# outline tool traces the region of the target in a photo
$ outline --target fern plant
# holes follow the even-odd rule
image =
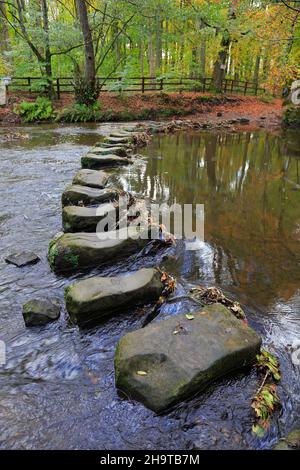
[[[101,119],[101,108],[99,103],[95,103],[94,105],[90,106],[84,104],[80,104],[76,103],[69,107],[63,109],[57,116],[56,120],[62,122],[76,123],[81,122],[95,122]]]
[[[23,101],[17,106],[15,110],[16,114],[20,115],[23,121],[29,123],[29,122],[44,121],[50,120],[53,116],[53,110],[51,101],[46,98],[42,97],[38,97],[35,102],[29,102]]]

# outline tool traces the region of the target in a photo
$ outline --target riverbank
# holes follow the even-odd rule
[[[241,128],[249,130],[268,129],[275,129],[281,126],[283,113],[282,100],[275,98],[270,102],[264,98],[232,95],[228,96],[219,96],[200,93],[164,93],[159,92],[155,93],[136,94],[132,95],[104,93],[99,100],[99,115],[96,121],[103,122],[134,121],[143,120],[164,121],[178,119],[191,121],[203,127],[223,127],[235,130]],[[16,94],[10,96],[9,105],[5,108],[0,109],[0,125],[21,125],[21,118],[13,111],[21,101],[34,101],[35,97],[27,94],[21,96]],[[60,100],[53,103],[54,112],[61,116],[61,120],[64,121],[62,110],[70,109],[74,103],[72,95],[68,94],[63,94]]]

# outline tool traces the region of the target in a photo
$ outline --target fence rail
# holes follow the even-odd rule
[[[111,77],[107,78],[101,77],[96,77],[102,93],[103,92],[139,92],[143,93],[151,91],[189,91],[208,92],[213,90],[213,80],[211,77],[199,78],[183,77],[179,78],[164,78],[146,77],[132,77],[128,78],[118,77]],[[260,87],[258,83],[251,81],[245,81],[230,79],[224,79],[222,82],[222,91],[225,93],[234,93],[246,95],[256,95],[262,94],[266,91]],[[41,77],[13,77],[8,89],[15,91],[25,90],[29,92],[40,92],[46,89],[45,79]],[[74,93],[74,85],[72,77],[58,77],[53,80],[53,87],[56,92],[57,98],[60,99],[61,93]]]

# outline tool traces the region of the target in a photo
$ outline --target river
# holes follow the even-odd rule
[[[42,328],[25,328],[22,316],[22,303],[34,297],[57,297],[63,303],[63,289],[71,280],[54,275],[49,268],[46,257],[48,243],[61,228],[61,194],[80,165],[80,156],[114,126],[113,125],[45,125],[14,128],[20,135],[10,141],[4,138],[11,130],[0,128],[0,173],[0,339],[6,343],[6,364],[0,367],[0,449],[269,449],[282,436],[295,427],[300,426],[300,366],[292,363],[291,346],[300,335],[300,140],[297,132],[270,133],[266,131],[230,133],[220,132],[183,132],[173,135],[153,137],[147,148],[139,149],[142,156],[134,165],[112,171],[112,183],[154,202],[201,203],[205,204],[205,241],[197,251],[185,251],[180,243],[166,264],[170,273],[177,277],[177,296],[193,285],[218,286],[243,305],[251,326],[262,335],[264,347],[280,359],[283,377],[278,389],[282,402],[282,410],[276,414],[263,440],[252,435],[251,397],[258,385],[255,371],[242,371],[220,380],[200,395],[175,407],[171,412],[158,417],[142,405],[119,397],[114,387],[113,358],[116,343],[121,336],[139,327],[145,317],[145,310],[134,308],[91,329],[81,330],[70,324],[64,310],[59,321]],[[93,273],[112,274],[126,272],[142,266],[165,262],[160,254],[155,257],[133,257]],[[42,259],[38,264],[19,269],[5,263],[4,259],[10,252],[32,250]],[[188,300],[163,305],[160,318],[189,310]]]

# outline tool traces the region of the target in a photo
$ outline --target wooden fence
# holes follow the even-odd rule
[[[213,85],[213,79],[208,77],[204,78],[193,78],[189,77],[175,78],[137,77],[126,78],[118,77],[108,78],[96,77],[102,92],[139,92],[143,93],[151,91],[190,91],[207,92],[212,91]],[[230,79],[224,79],[222,82],[222,91],[225,93],[233,93],[247,95],[256,95],[262,94],[266,91],[258,85],[260,84],[255,82]],[[45,88],[45,79],[38,77],[13,77],[9,86],[10,91],[18,91],[22,90],[34,93],[43,91]],[[59,100],[62,91],[64,93],[70,93],[74,92],[73,78],[69,77],[58,77],[53,80],[53,86]]]

